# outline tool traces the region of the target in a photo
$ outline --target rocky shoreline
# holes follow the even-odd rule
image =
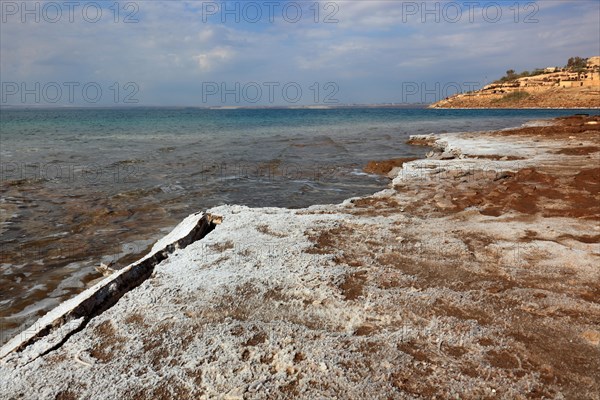
[[[390,188],[368,197],[350,199],[339,205],[315,206],[298,210],[224,206],[189,216],[169,235],[156,244],[148,256],[109,277],[40,319],[35,325],[0,349],[0,392],[3,398],[309,398],[556,398],[598,399],[600,368],[600,172],[600,118],[578,116],[506,131],[415,136],[411,141],[434,148],[426,160],[389,160],[371,164],[372,171],[392,176]]]

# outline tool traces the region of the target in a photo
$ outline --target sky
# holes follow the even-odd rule
[[[509,69],[520,71],[543,67],[565,65],[570,56],[600,56],[600,0],[492,1],[387,1],[365,0],[341,1],[118,1],[12,1],[0,0],[0,106],[42,105],[46,106],[323,106],[342,104],[406,103],[429,103],[457,92],[480,88],[503,75]]]

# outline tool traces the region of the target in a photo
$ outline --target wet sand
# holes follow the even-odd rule
[[[107,297],[85,314],[80,306],[83,296],[39,323],[0,351],[0,392],[6,397],[55,397],[297,398],[338,397],[349,398],[563,398],[596,399],[600,396],[600,202],[600,117],[574,117],[514,130],[415,137],[411,142],[427,144],[434,149],[426,160],[374,162],[371,170],[394,177],[388,189],[367,197],[350,199],[339,205],[315,206],[298,210],[221,206],[208,211],[219,222],[209,234],[185,242],[187,247],[167,245],[177,234],[153,247],[167,258],[149,266],[147,279],[121,292],[109,277],[86,294],[88,303],[96,300],[94,289]],[[200,214],[186,221],[175,233],[184,234],[199,220]]]

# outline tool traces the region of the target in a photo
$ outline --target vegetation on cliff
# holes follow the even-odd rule
[[[524,77],[529,77],[541,75],[546,73],[553,69],[552,67],[549,68],[537,68],[532,71],[524,71],[520,73],[516,73],[514,69],[510,69],[506,71],[506,75],[502,77],[493,83],[501,83],[512,82]],[[555,67],[553,72],[559,71],[566,72],[583,72],[587,69],[588,58],[576,57],[572,57],[568,59],[567,64],[563,67]]]
[[[504,76],[479,90],[454,95],[429,106],[435,108],[596,108],[600,107],[600,56],[587,58],[577,57],[570,57],[564,67],[557,67],[537,68],[532,71],[525,71],[518,73],[513,69],[507,70]]]

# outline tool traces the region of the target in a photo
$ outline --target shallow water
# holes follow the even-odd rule
[[[432,110],[417,108],[360,108],[317,110],[298,109],[216,110],[185,108],[135,108],[131,109],[37,109],[0,111],[0,157],[1,161],[0,242],[2,253],[0,263],[0,344],[60,302],[80,292],[93,280],[102,276],[93,268],[101,262],[112,263],[116,269],[140,257],[152,243],[190,213],[226,203],[253,206],[305,207],[313,204],[336,203],[353,196],[369,194],[386,187],[389,180],[360,172],[367,161],[401,157],[422,156],[425,149],[404,144],[410,134],[489,130],[517,126],[530,120],[574,114],[573,110]]]

